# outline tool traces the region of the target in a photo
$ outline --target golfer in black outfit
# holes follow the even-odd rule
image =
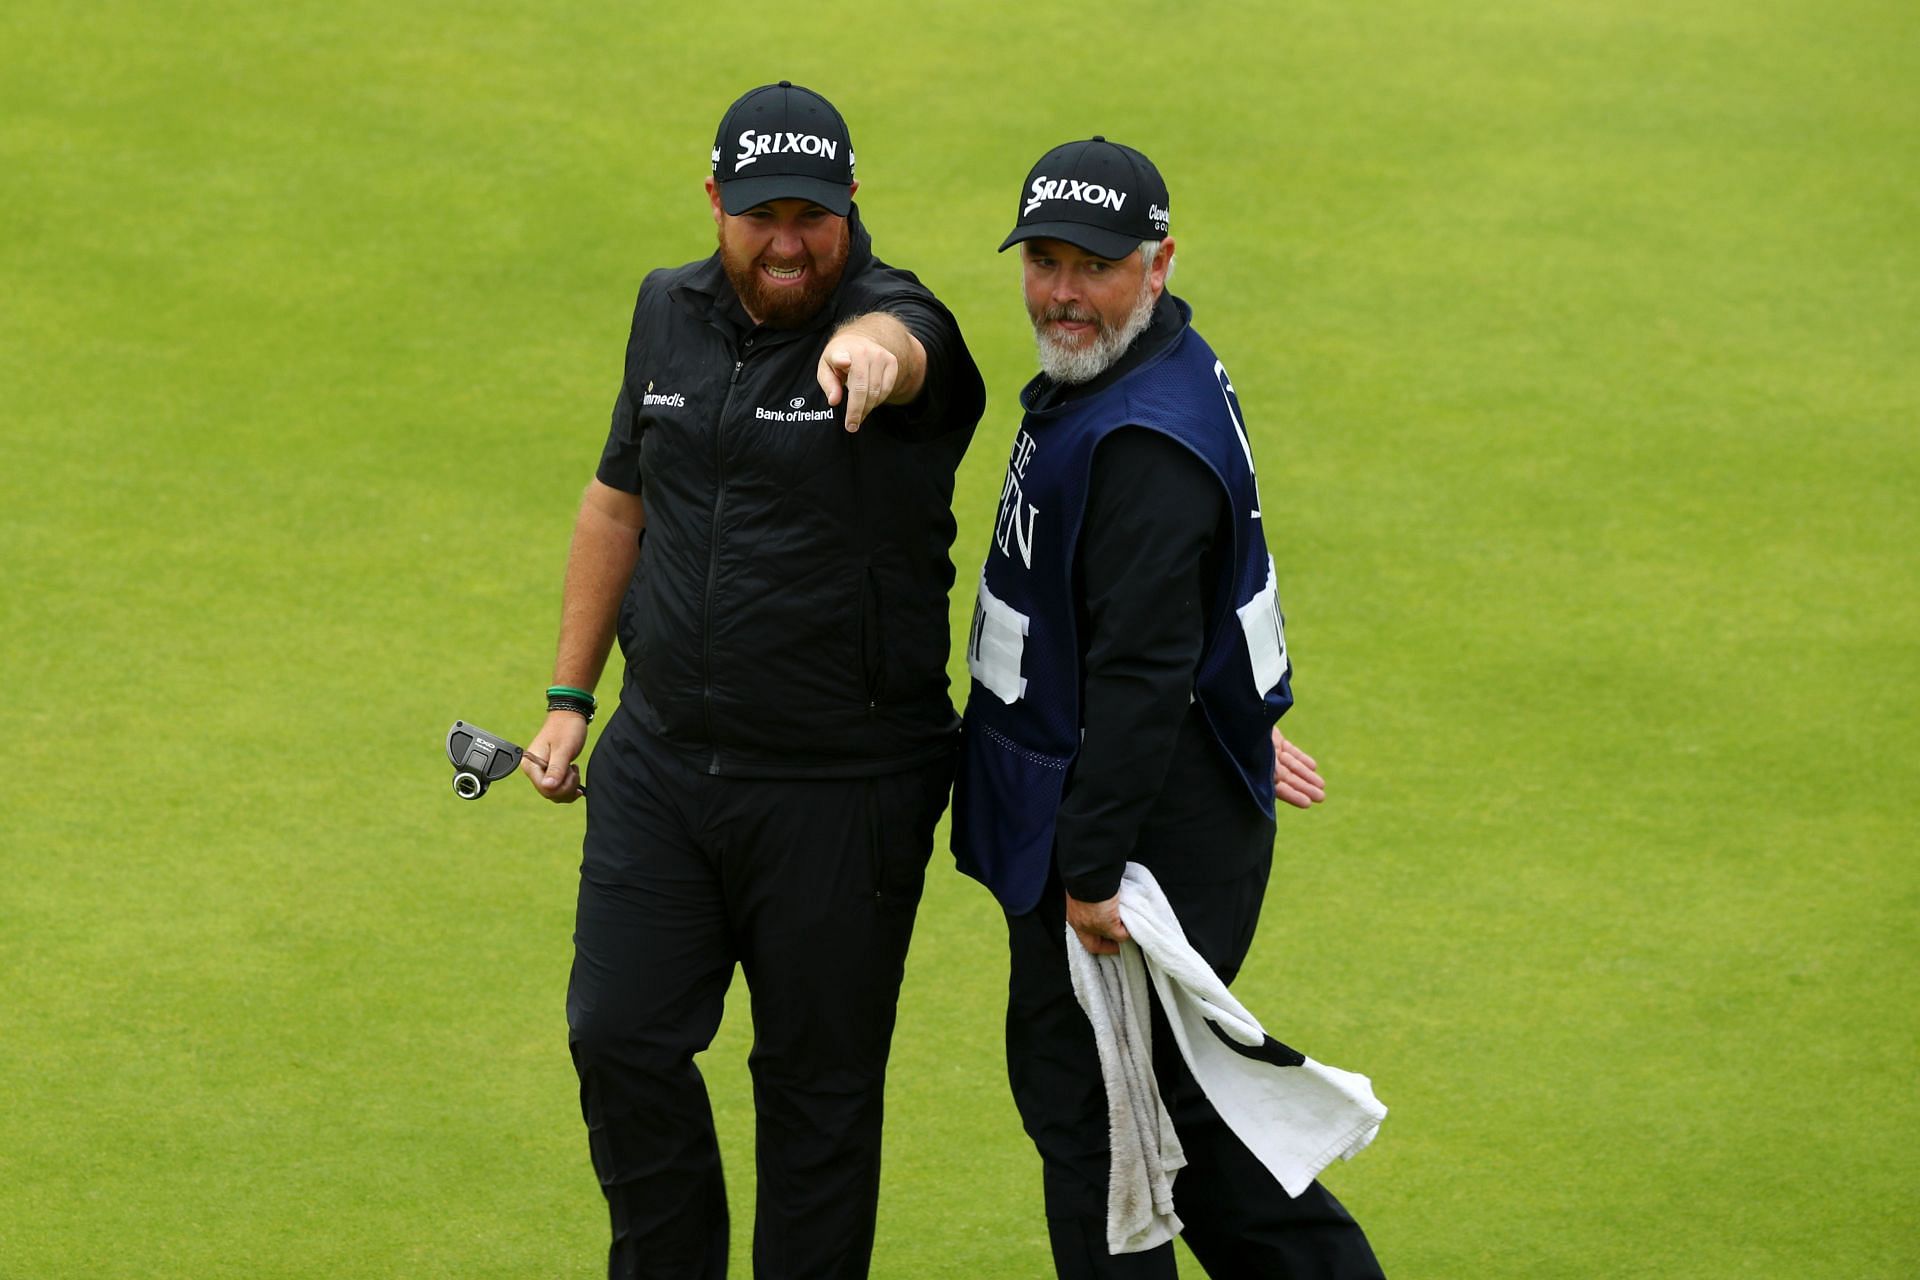
[[[1108,1110],[1093,1034],[1071,987],[1065,947],[1111,954],[1127,936],[1115,896],[1129,860],[1152,870],[1197,952],[1229,983],[1249,951],[1269,880],[1276,797],[1304,809],[1325,797],[1316,766],[1273,727],[1291,701],[1290,675],[1253,469],[1237,398],[1223,365],[1190,326],[1191,309],[1164,289],[1173,261],[1168,192],[1156,168],[1140,153],[1098,137],[1053,149],[1030,172],[1006,248],[1018,245],[1043,371],[1028,384],[969,644],[971,683],[953,837],[961,867],[990,884],[1007,912],[1011,963],[1006,1052],[1015,1101],[1043,1162],[1046,1216],[1058,1276],[1170,1279],[1177,1273],[1172,1244],[1119,1256],[1107,1253]],[[1214,1280],[1372,1280],[1382,1274],[1363,1231],[1318,1182],[1292,1199],[1209,1105],[1184,1063],[1155,1001],[1153,1065],[1188,1161],[1173,1183],[1186,1241]]]
[[[898,989],[935,824],[947,801],[957,723],[946,681],[953,475],[985,402],[981,381],[951,314],[911,275],[877,260],[855,204],[852,143],[837,111],[816,93],[782,82],[743,95],[721,121],[707,187],[720,245],[712,258],[648,275],[640,290],[610,433],[575,526],[548,721],[530,745],[527,773],[550,800],[572,801],[596,682],[616,632],[627,660],[619,707],[594,750],[567,1015],[592,1160],[611,1210],[610,1277],[721,1278],[727,1273],[728,1210],[709,1105],[693,1055],[711,1042],[736,963],[752,991],[758,1182],[753,1271],[760,1277],[864,1277],[875,1230],[884,1077]]]

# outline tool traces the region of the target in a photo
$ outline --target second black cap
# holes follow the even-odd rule
[[[1000,246],[1001,252],[1020,241],[1041,238],[1065,240],[1103,258],[1118,259],[1138,248],[1141,241],[1166,238],[1170,223],[1170,199],[1164,182],[1154,164],[1140,152],[1097,135],[1093,139],[1070,142],[1052,149],[1031,169],[1022,190],[1016,225]]]

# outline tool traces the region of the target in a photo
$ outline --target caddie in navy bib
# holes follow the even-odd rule
[[[1245,783],[1251,803],[1273,816],[1271,727],[1292,701],[1281,611],[1263,532],[1253,460],[1237,396],[1222,364],[1198,333],[1185,326],[1172,346],[1096,393],[1046,408],[1034,408],[1038,379],[1023,392],[1024,419],[1013,446],[967,642],[971,686],[953,812],[953,846],[959,868],[984,882],[1012,914],[1031,910],[1045,884],[1052,858],[1055,818],[1080,741],[1083,643],[1074,618],[1073,569],[1096,447],[1109,433],[1127,426],[1154,429],[1191,450],[1216,477],[1229,502],[1231,545],[1220,558],[1193,694],[1215,739]],[[1175,298],[1184,327],[1191,309]]]

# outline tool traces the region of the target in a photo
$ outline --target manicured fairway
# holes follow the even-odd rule
[[[1278,1035],[1370,1077],[1393,1111],[1373,1149],[1328,1175],[1400,1280],[1920,1275],[1920,876],[1920,349],[1920,23],[1892,0],[1446,4],[740,7],[23,2],[0,14],[0,735],[12,756],[0,788],[0,1278],[589,1277],[603,1272],[604,1218],[578,1117],[562,1019],[580,821],[513,783],[473,805],[453,799],[439,739],[456,716],[523,739],[539,721],[572,508],[600,447],[639,276],[711,248],[702,179],[717,116],[740,89],[785,76],[829,94],[849,117],[879,253],[916,269],[956,310],[993,398],[962,479],[955,618],[965,620],[1031,349],[1009,259],[994,256],[1028,164],[1052,143],[1100,131],[1154,155],[1169,180],[1185,295],[1248,410],[1297,671],[1292,734],[1320,758],[1334,795],[1318,813],[1285,815],[1264,931],[1236,989]],[[875,1276],[1023,1280],[1048,1273],[1037,1166],[1006,1095],[998,1042],[1005,953],[997,910],[937,850],[900,1012]],[[752,1153],[743,1001],[706,1057],[734,1193],[736,1276],[748,1275]]]

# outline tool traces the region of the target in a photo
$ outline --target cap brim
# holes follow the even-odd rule
[[[739,215],[756,206],[776,199],[804,199],[818,204],[838,216],[846,217],[853,197],[850,185],[808,176],[769,174],[735,179],[718,184],[724,211],[730,215]]]
[[[1143,241],[1120,232],[1076,222],[1048,222],[1018,226],[1001,244],[998,251],[1003,252],[1018,242],[1042,238],[1066,241],[1102,258],[1118,260],[1137,250]]]

